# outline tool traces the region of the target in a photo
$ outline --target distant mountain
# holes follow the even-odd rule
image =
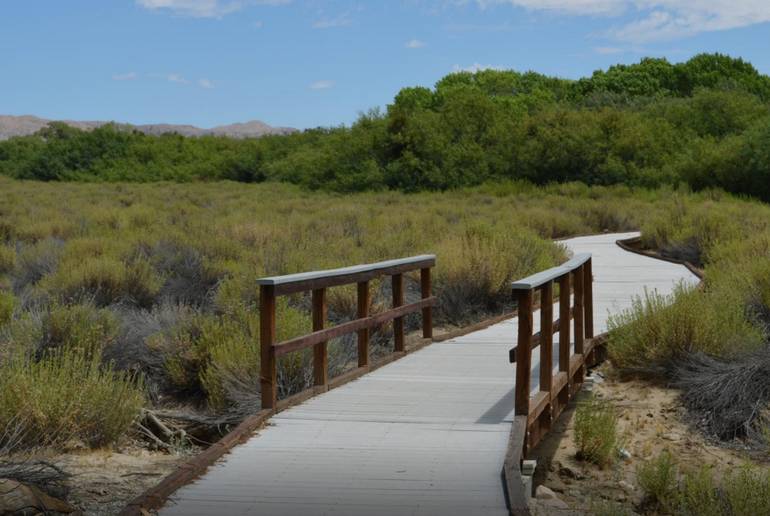
[[[157,135],[168,133],[175,133],[185,136],[195,136],[214,135],[238,138],[260,137],[265,135],[294,133],[297,129],[281,127],[272,127],[260,121],[255,120],[242,123],[237,123],[205,129],[189,125],[159,124],[136,125],[121,123],[117,123],[120,127],[137,130],[146,134]],[[29,115],[22,116],[0,115],[0,141],[13,137],[33,134],[53,121]],[[73,127],[84,130],[91,130],[110,122],[98,121],[78,121],[64,120],[63,122]]]

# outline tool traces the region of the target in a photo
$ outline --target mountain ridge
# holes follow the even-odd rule
[[[100,121],[57,120],[72,127],[88,131],[113,122],[120,127],[129,130],[136,130],[147,134],[156,135],[176,133],[181,135],[194,137],[210,135],[238,138],[255,138],[267,135],[280,135],[289,134],[297,131],[297,129],[286,127],[274,127],[258,120],[254,120],[207,128],[201,128],[193,125],[160,123],[154,124],[133,124],[117,122]],[[55,121],[31,115],[0,115],[0,140],[5,140],[13,137],[31,135]]]

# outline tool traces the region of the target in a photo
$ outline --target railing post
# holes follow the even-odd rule
[[[369,316],[369,308],[370,302],[369,285],[369,281],[365,281],[357,283],[357,318],[364,318]],[[369,365],[369,329],[365,328],[357,332],[358,346],[358,367],[364,367]]]
[[[584,295],[585,301],[584,305],[585,317],[585,325],[584,329],[586,338],[594,338],[593,298],[593,286],[592,263],[591,257],[589,258],[584,265]]]
[[[560,289],[559,302],[559,370],[569,375],[569,371],[571,351],[570,330],[571,326],[570,285],[570,274],[568,273],[558,279]]]
[[[276,316],[275,311],[276,305],[274,287],[270,285],[262,285],[260,289],[260,347],[261,367],[260,380],[262,409],[274,409],[276,404],[277,392],[276,393],[277,373],[274,345],[276,340]]]
[[[553,359],[553,282],[550,281],[542,286],[541,295],[540,332],[540,390],[548,392],[549,398],[552,389]]]
[[[533,326],[533,316],[532,312],[533,298],[533,291],[531,289],[517,291],[518,317],[518,339],[516,353],[515,409],[515,415],[529,416],[529,414],[532,336]]]
[[[328,355],[327,342],[321,342],[314,346],[313,376],[315,386],[323,386],[327,385],[328,377]],[[312,291],[312,315],[313,331],[318,331],[323,329],[327,318],[326,293],[326,289],[320,288]]]
[[[429,339],[433,337],[432,307],[428,306],[422,309],[423,338]],[[428,299],[431,295],[431,269],[427,267],[421,269],[420,278],[421,276],[421,299]]]
[[[575,286],[574,284],[574,310],[575,354],[583,354],[584,350],[584,277],[583,266],[581,266],[574,271]]]
[[[392,288],[393,308],[394,308],[404,305],[404,283],[402,274],[394,274],[392,277]],[[404,321],[403,317],[398,317],[393,320],[393,327],[395,347],[395,352],[402,352],[405,350],[404,327]]]

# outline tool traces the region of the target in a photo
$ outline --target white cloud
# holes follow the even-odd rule
[[[134,80],[138,77],[136,73],[134,72],[127,72],[129,73],[117,74],[113,75],[112,78],[115,81],[127,81]]]
[[[504,70],[505,68],[501,66],[491,65],[483,65],[479,63],[475,63],[469,66],[463,67],[457,64],[454,65],[451,71],[455,73],[460,72],[465,72],[476,73],[480,71],[489,70]]]
[[[352,23],[348,13],[344,13],[340,15],[332,18],[327,17],[321,18],[315,21],[312,26],[315,29],[326,29],[343,27],[348,26]]]
[[[601,47],[596,47],[592,50],[598,54],[606,55],[622,53],[624,52],[624,49],[619,47],[603,46],[599,46]]]
[[[262,20],[254,22],[253,27],[259,29],[263,28],[264,24]]]
[[[139,6],[152,10],[166,10],[178,15],[195,17],[200,18],[219,18],[239,10],[248,4],[261,5],[283,5],[291,2],[291,0],[135,0]]]
[[[417,49],[421,48],[425,46],[425,44],[423,41],[416,39],[412,39],[405,43],[405,47],[409,49]]]
[[[213,82],[208,79],[204,78],[198,80],[198,85],[203,88],[206,89],[212,89],[215,87],[214,86]]]
[[[171,73],[166,76],[167,81],[170,82],[178,83],[183,84],[187,84],[190,82],[182,76],[176,73]]]
[[[733,29],[757,24],[770,22],[770,1],[766,0],[474,0],[482,8],[496,4],[508,4],[534,11],[548,11],[569,15],[594,15],[612,17],[623,15],[631,16],[632,20],[603,32],[604,36],[615,40],[634,43],[643,43],[655,41],[671,40],[695,35],[700,33]]]
[[[334,81],[328,80],[320,80],[311,84],[308,88],[315,90],[321,90],[333,88],[335,84]]]

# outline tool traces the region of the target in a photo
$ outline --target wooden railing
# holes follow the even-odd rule
[[[414,257],[338,269],[266,278],[258,280],[260,287],[261,400],[263,409],[275,409],[277,401],[277,357],[310,348],[314,348],[313,377],[315,386],[324,389],[329,386],[327,342],[331,339],[357,332],[358,354],[358,368],[365,370],[369,368],[369,330],[393,320],[394,350],[396,354],[405,352],[404,315],[422,311],[422,336],[429,340],[432,336],[432,308],[436,302],[431,293],[431,269],[435,264],[435,255],[423,255]],[[277,296],[312,291],[312,333],[282,342],[276,343],[276,300]],[[357,283],[357,318],[330,328],[325,328],[327,317],[326,288]],[[392,308],[382,313],[370,314],[370,280],[390,274],[392,283]],[[405,305],[404,273],[420,270],[421,300]]]
[[[526,417],[524,449],[534,447],[547,431],[583,382],[587,361],[594,351],[592,259],[590,254],[579,254],[562,265],[536,274],[512,284],[513,293],[518,303],[518,342],[510,357],[516,364],[515,397],[515,415]],[[535,395],[531,396],[532,349],[540,346],[539,388]],[[539,291],[540,327],[538,332],[533,334],[533,318],[535,295]],[[559,336],[558,343],[558,374],[553,374],[553,335],[558,332]],[[554,285],[559,285],[558,307],[560,317],[554,322]],[[574,352],[571,336],[574,331]]]

